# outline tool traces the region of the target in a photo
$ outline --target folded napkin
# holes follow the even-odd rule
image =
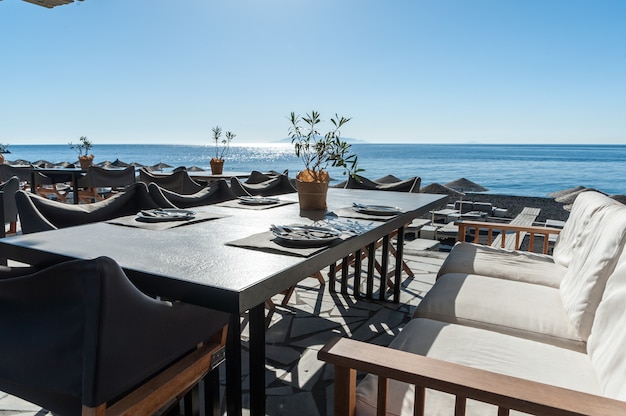
[[[227,245],[269,252],[277,254],[285,254],[302,257],[309,257],[317,253],[337,244],[351,235],[344,233],[336,240],[327,245],[311,247],[296,245],[280,238],[276,237],[272,231],[268,231],[259,233],[237,240],[231,241],[226,243]]]
[[[157,222],[146,222],[137,220],[137,217],[133,215],[117,218],[105,222],[112,224],[132,227],[153,230],[161,230],[194,224],[225,217],[228,215],[203,212],[196,212],[194,219]]]
[[[392,218],[398,214],[390,215],[377,215],[360,212],[354,207],[343,207],[345,208],[340,208],[332,211],[338,216],[350,218],[370,220],[379,221],[386,221],[391,218]]]
[[[280,200],[279,202],[272,204],[261,204],[257,205],[251,204],[244,204],[239,202],[239,200],[230,200],[215,205],[219,206],[233,208],[237,208],[255,210],[263,210],[296,203],[296,201],[292,201]]]

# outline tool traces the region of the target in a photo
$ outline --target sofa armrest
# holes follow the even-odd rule
[[[318,358],[335,366],[334,402],[334,415],[339,416],[355,415],[356,406],[356,371],[370,373],[378,376],[378,409],[386,409],[386,394],[388,378],[415,385],[415,415],[423,415],[425,388],[449,393],[456,396],[456,406],[458,411],[464,409],[466,400],[471,399],[499,406],[499,415],[506,415],[509,409],[535,414],[573,416],[578,415],[593,415],[626,414],[626,402],[611,399],[478,369],[345,338],[336,338],[329,341],[318,353]],[[387,414],[379,410],[378,414]]]
[[[458,226],[457,241],[465,241],[465,237],[467,229],[475,229],[474,243],[479,243],[479,229],[487,229],[487,244],[491,245],[494,239],[493,234],[494,230],[499,230],[502,236],[501,245],[503,249],[506,242],[506,232],[514,232],[516,237],[516,247],[519,247],[521,242],[521,236],[528,232],[530,239],[530,247],[534,247],[534,239],[537,234],[543,236],[543,254],[548,254],[548,249],[549,235],[554,234],[559,234],[562,229],[547,227],[515,225],[513,224],[503,223],[472,221],[458,221],[454,224]]]

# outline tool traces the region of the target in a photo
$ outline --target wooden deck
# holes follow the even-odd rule
[[[497,236],[493,241],[491,245],[493,247],[502,247],[506,249],[515,250],[519,249],[525,236],[527,235],[527,232],[522,231],[520,234],[519,239],[517,239],[514,232],[508,232],[503,245],[502,242],[502,234]],[[528,227],[533,225],[541,210],[540,208],[525,207],[520,214],[515,217],[509,224]]]

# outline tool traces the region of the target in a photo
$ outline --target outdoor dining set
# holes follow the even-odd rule
[[[12,263],[0,272],[0,316],[12,316],[12,322],[0,319],[4,339],[11,333],[12,344],[0,343],[2,353],[15,358],[0,365],[0,390],[23,398],[59,414],[117,414],[125,409],[146,414],[175,404],[184,396],[185,414],[201,406],[208,413],[220,413],[219,384],[214,369],[225,360],[227,414],[242,415],[242,316],[248,324],[250,415],[265,415],[265,313],[268,299],[279,293],[286,294],[300,281],[312,275],[324,280],[319,271],[331,265],[330,288],[355,296],[397,302],[403,269],[402,252],[404,227],[440,203],[444,195],[409,192],[415,181],[401,193],[366,189],[330,188],[327,211],[304,211],[299,209],[297,192],[287,172],[252,172],[245,178],[212,178],[210,182],[196,182],[185,169],[161,174],[133,168],[47,171],[33,168],[21,176],[3,177],[2,210],[5,224],[19,219],[19,234],[0,240],[0,255]],[[51,179],[47,185],[66,184],[65,200],[40,192],[39,174]],[[205,402],[199,405],[190,392],[202,384]],[[45,313],[37,320],[28,311],[33,304],[43,305]],[[34,339],[43,336],[51,341],[43,344]]]

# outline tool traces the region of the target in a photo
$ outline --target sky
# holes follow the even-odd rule
[[[212,126],[237,134],[233,143],[269,143],[288,136],[288,115],[320,111],[326,131],[333,114],[352,118],[341,131],[342,136],[378,143],[491,143],[626,144],[626,0],[106,0],[87,0],[49,9],[18,0],[0,0],[0,144],[65,144],[86,135],[95,144],[137,143],[144,144],[210,144]]]

